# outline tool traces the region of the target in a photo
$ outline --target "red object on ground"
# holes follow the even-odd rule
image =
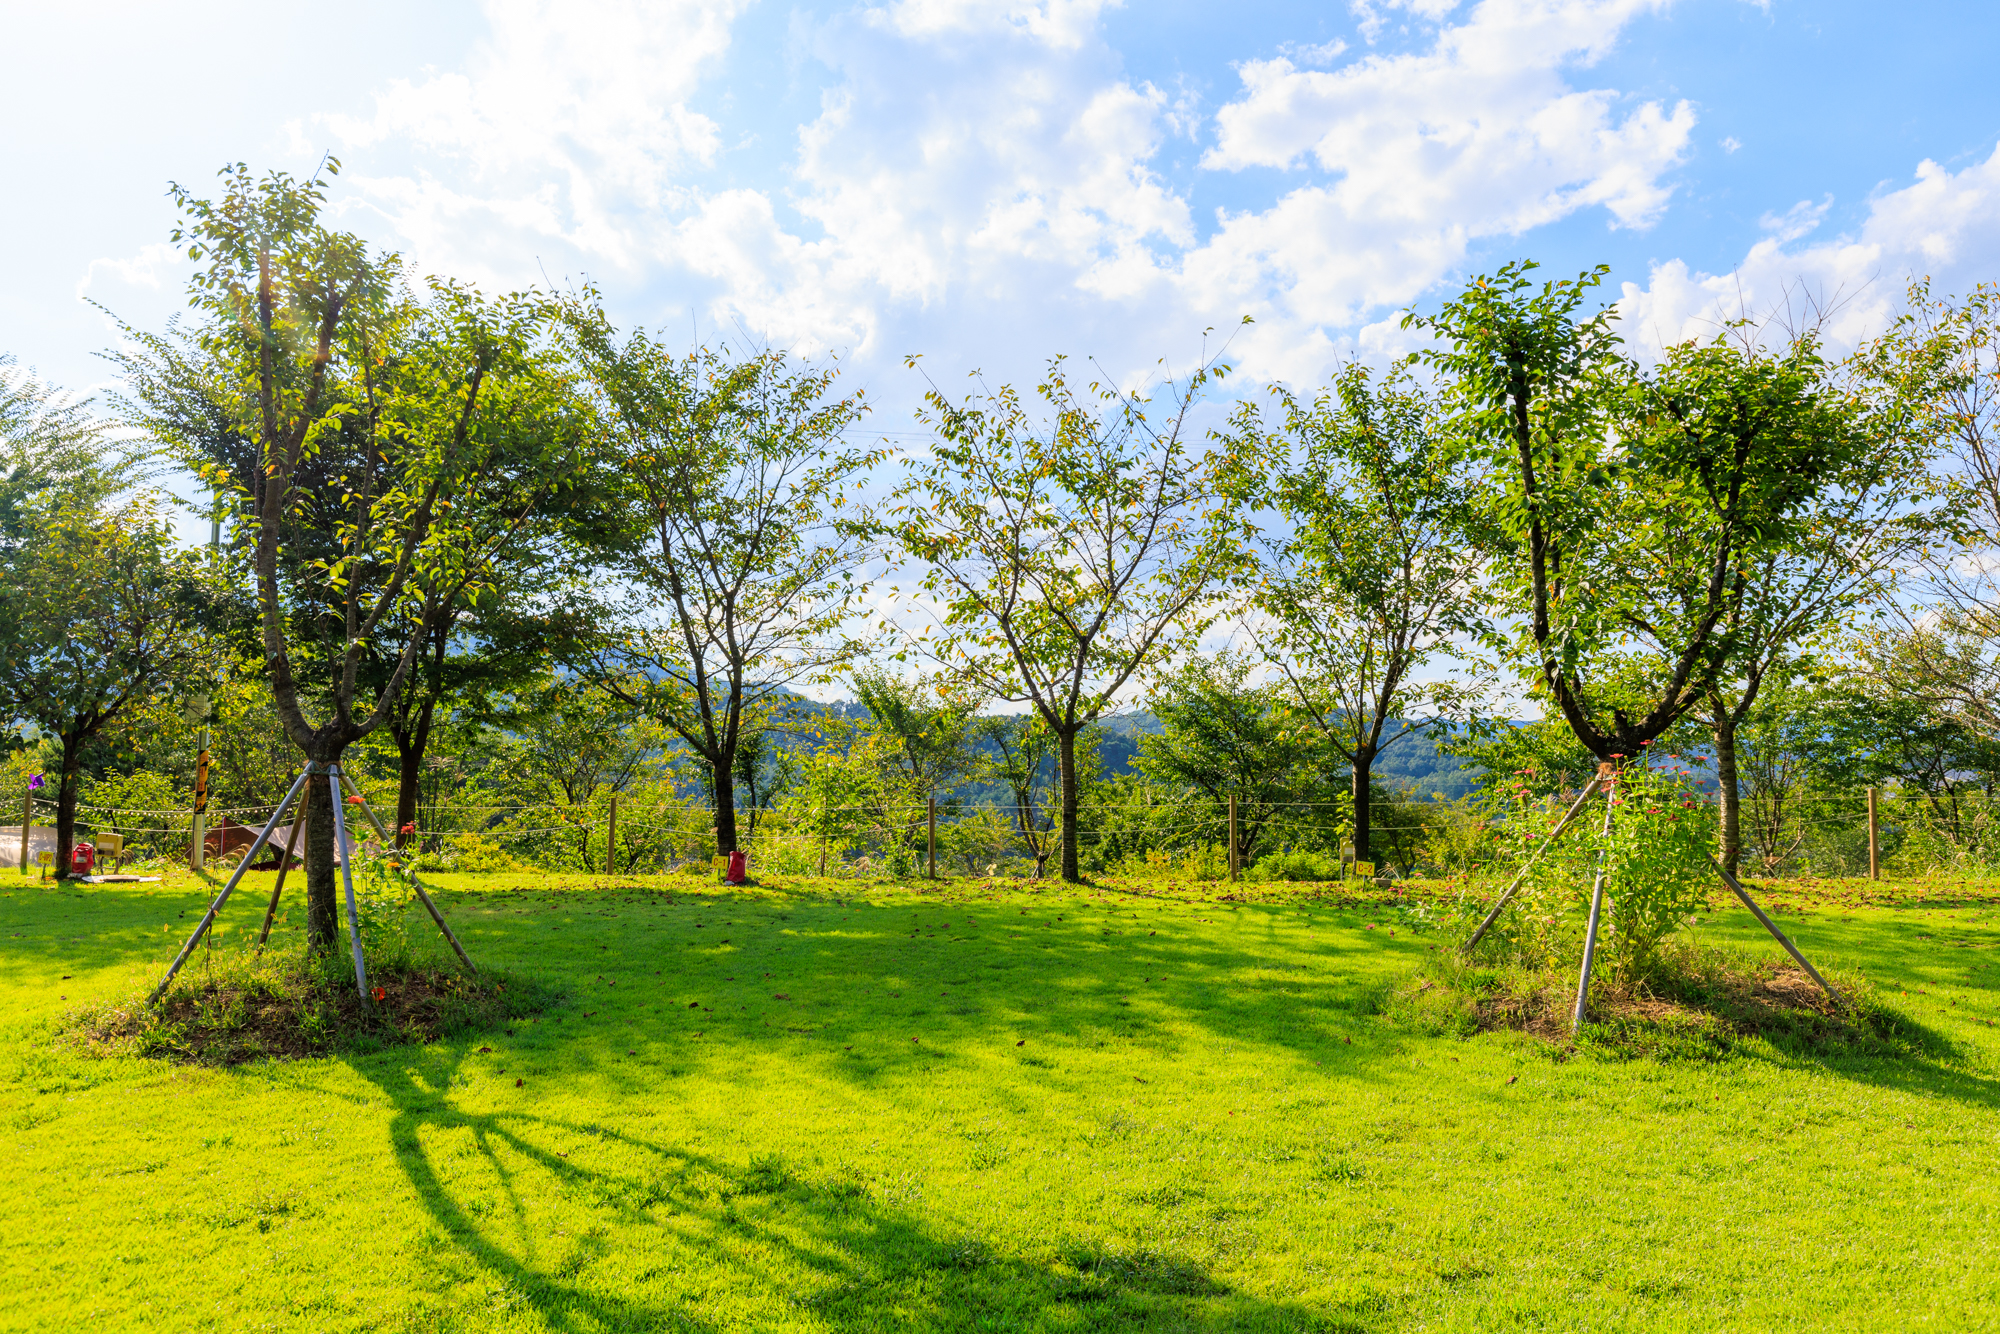
[[[94,871],[95,853],[94,845],[87,843],[78,843],[73,846],[72,857],[72,873],[78,875],[89,875]]]
[[[747,882],[747,854],[740,850],[730,852],[727,872],[724,883],[735,884],[742,884]]]

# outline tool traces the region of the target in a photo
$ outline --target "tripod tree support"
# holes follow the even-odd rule
[[[1539,857],[1565,832],[1604,780],[1604,771],[1601,766],[1599,772],[1590,779],[1558,825],[1530,855],[1471,937],[1460,948],[1462,952],[1469,952],[1483,937],[1499,916]]]
[[[1579,1031],[1584,1019],[1589,985],[1600,925],[1607,866],[1607,848],[1600,847],[1594,880],[1577,995],[1573,1011],[1572,1033]],[[1602,833],[1606,842],[1611,831],[1616,799],[1608,792]]]
[[[201,940],[211,927],[217,915],[268,840],[288,807],[298,800],[316,766],[310,762],[299,775],[229,879],[213,901],[193,932],[176,957],[161,982],[148,997],[147,1004],[157,1003]]]
[[[339,860],[345,892],[351,947],[357,986],[364,1010],[372,1008],[368,991],[362,947],[359,936],[358,913],[352,878],[352,846],[347,835],[342,804],[342,772],[338,764],[328,765],[327,776],[332,798],[335,847]]]
[[[469,973],[477,976],[477,969],[458,941],[438,909],[419,881],[413,870],[408,875],[410,883],[424,906]],[[391,842],[385,826],[349,776],[347,782],[362,810],[386,846]]]
[[[1829,984],[1774,922],[1751,897],[1733,874],[1718,862],[1714,862],[1715,867],[1723,880],[1742,902],[1757,918],[1771,934],[1838,1006],[1844,1003],[1839,993]]]
[[[278,905],[303,818],[305,808],[302,804],[294,813],[292,824],[288,827],[288,835],[284,852],[279,862],[278,872],[257,943],[260,950],[267,942]]]

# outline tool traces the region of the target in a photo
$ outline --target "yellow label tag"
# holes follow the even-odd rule
[[[1373,877],[1376,873],[1376,865],[1372,862],[1356,861],[1352,863],[1353,872],[1356,877]]]
[[[36,859],[38,864],[44,866],[53,866],[55,859],[55,853],[51,850],[42,850],[37,852]]]
[[[727,855],[717,855],[712,860],[713,868],[719,871],[727,871],[729,864],[729,859]]]

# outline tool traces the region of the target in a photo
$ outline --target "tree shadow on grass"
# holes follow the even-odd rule
[[[523,1302],[551,1329],[565,1331],[756,1328],[827,1324],[839,1329],[932,1330],[1013,1329],[1359,1331],[1373,1326],[1232,1293],[1195,1259],[1168,1249],[1128,1248],[1081,1235],[1054,1240],[1040,1256],[1011,1253],[978,1236],[928,1225],[899,1194],[900,1185],[849,1169],[811,1173],[772,1155],[737,1163],[704,1151],[524,1111],[465,1112],[444,1098],[458,1062],[442,1054],[422,1059],[418,1072],[377,1062],[355,1067],[384,1093],[395,1110],[388,1132],[397,1162],[434,1226],[426,1258],[441,1278],[497,1283],[503,1302]],[[438,1160],[425,1132],[466,1131],[501,1185],[505,1222]],[[406,1314],[410,1328],[452,1329],[462,1316],[447,1300]],[[571,1208],[560,1232],[542,1237],[538,1196],[562,1198]]]

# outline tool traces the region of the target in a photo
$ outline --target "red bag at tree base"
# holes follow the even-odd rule
[[[76,875],[89,875],[94,871],[95,850],[93,845],[88,843],[77,843],[72,850],[72,873]]]
[[[724,883],[735,885],[747,883],[747,854],[740,850],[730,852],[728,867]]]

